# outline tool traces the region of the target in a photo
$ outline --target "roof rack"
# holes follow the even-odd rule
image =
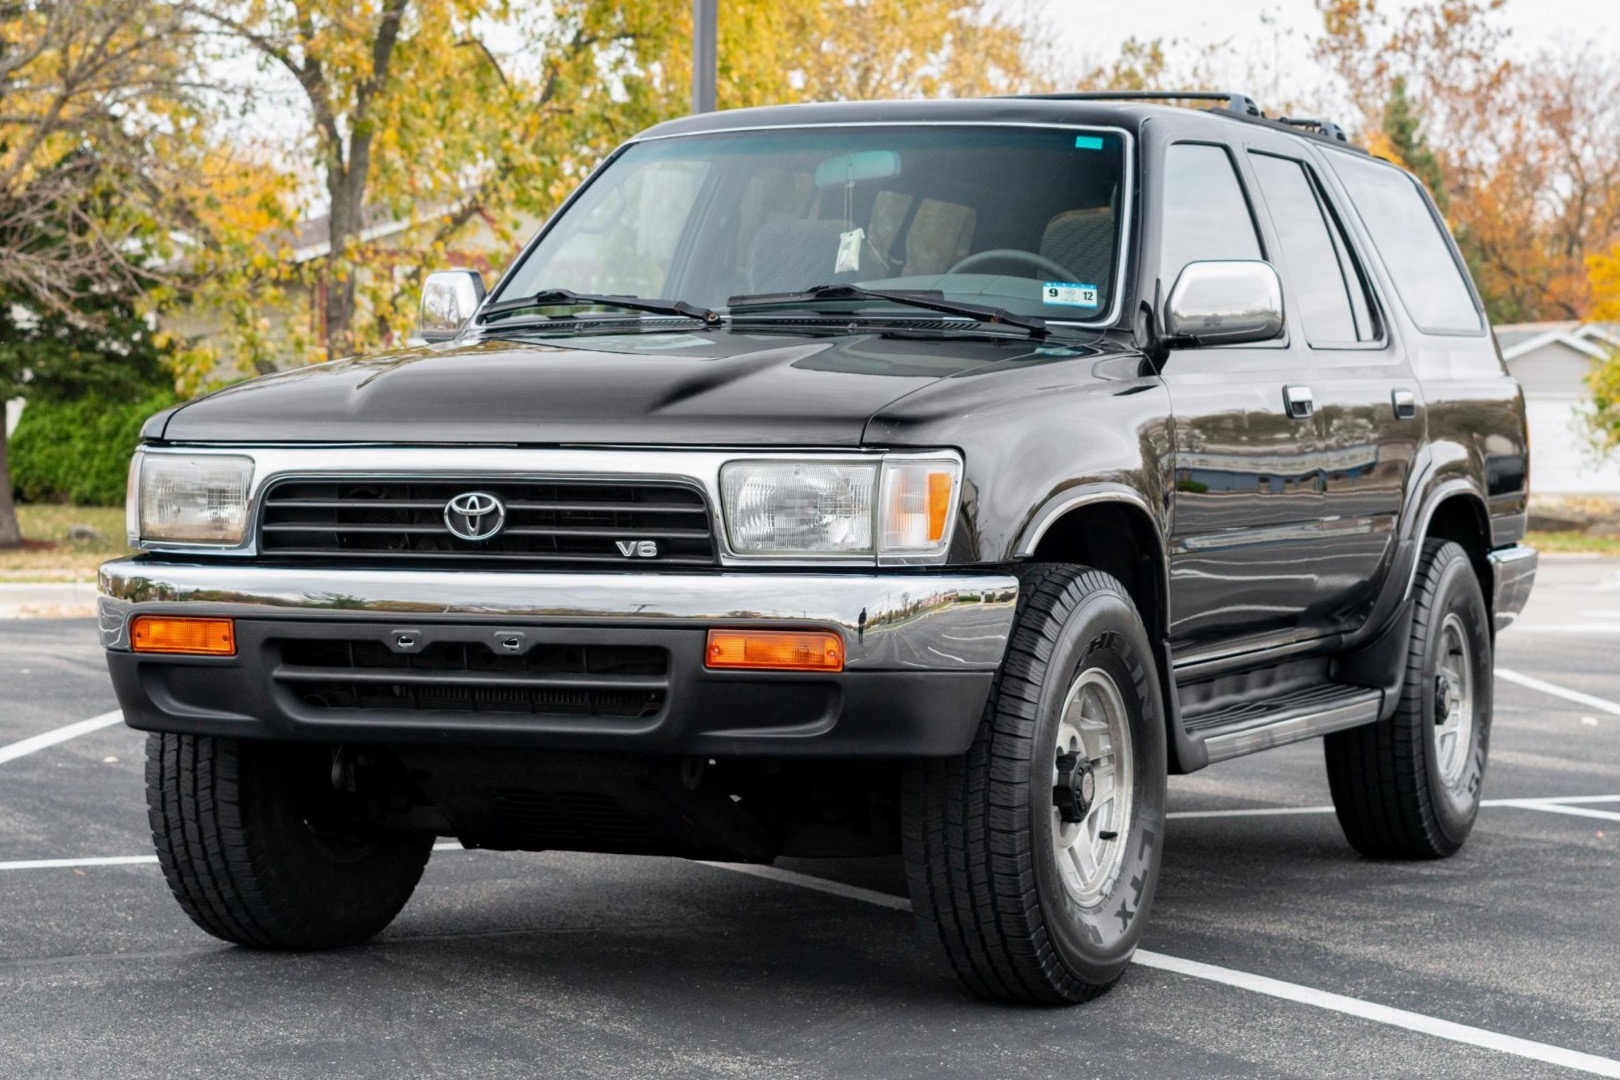
[[[1213,101],[1222,102],[1225,109],[1240,115],[1263,117],[1263,112],[1253,98],[1242,93],[1219,91],[1097,91],[1040,93],[1021,96],[1038,99],[1065,100],[1095,100],[1099,101],[1118,100],[1168,100]]]
[[[1345,129],[1336,122],[1313,117],[1268,117],[1251,96],[1241,93],[1226,91],[1191,91],[1121,90],[1117,91],[1084,91],[1029,94],[1016,96],[1029,99],[1080,101],[1208,101],[1218,103],[1212,112],[1222,112],[1247,121],[1276,125],[1326,139],[1363,153],[1368,151],[1351,143]]]
[[[1276,122],[1292,127],[1310,131],[1315,131],[1328,138],[1338,142],[1348,144],[1349,140],[1345,129],[1335,122],[1317,118],[1297,117],[1275,117]]]

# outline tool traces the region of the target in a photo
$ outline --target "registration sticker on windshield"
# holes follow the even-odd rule
[[[1099,307],[1098,286],[1078,283],[1044,282],[1042,299],[1045,304],[1088,307]]]

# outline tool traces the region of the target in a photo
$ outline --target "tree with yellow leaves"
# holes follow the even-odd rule
[[[184,180],[196,146],[200,106],[189,78],[193,44],[182,9],[161,0],[28,0],[0,3],[0,399],[69,397],[92,393],[134,401],[149,396],[167,382],[162,345],[146,322],[156,291],[176,288],[174,256],[197,221]],[[0,430],[0,548],[20,546],[5,433]]]
[[[1593,394],[1593,411],[1587,416],[1593,435],[1601,452],[1620,451],[1620,343],[1588,375],[1588,385]],[[1592,256],[1587,261],[1593,306],[1590,317],[1595,321],[1612,323],[1620,335],[1620,241],[1606,253]],[[1620,189],[1613,196],[1620,199]]]
[[[558,0],[542,9],[496,0],[191,0],[198,21],[269,63],[298,88],[314,172],[324,190],[331,246],[312,279],[322,315],[318,356],[329,358],[397,339],[413,317],[410,301],[422,266],[386,267],[392,257],[367,239],[368,224],[409,219],[430,231],[420,243],[421,263],[443,263],[470,229],[482,226],[515,247],[517,222],[549,213],[601,155],[642,126],[685,112],[690,75],[690,7],[667,0]],[[812,99],[979,94],[1017,90],[1027,82],[1023,32],[977,0],[741,0],[724,5],[719,25],[721,106],[734,107]]]

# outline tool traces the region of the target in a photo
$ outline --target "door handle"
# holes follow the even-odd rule
[[[1406,420],[1415,418],[1417,414],[1417,404],[1415,395],[1412,391],[1404,389],[1395,389],[1392,393],[1392,402],[1395,419]]]
[[[1314,414],[1314,398],[1310,388],[1302,385],[1292,384],[1283,387],[1286,414],[1291,418],[1298,419],[1308,418]]]

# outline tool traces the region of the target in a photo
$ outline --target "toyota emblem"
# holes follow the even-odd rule
[[[487,492],[475,491],[460,494],[450,499],[445,508],[443,517],[446,527],[452,535],[467,541],[480,542],[494,538],[503,528],[506,521],[506,507],[498,497]]]

